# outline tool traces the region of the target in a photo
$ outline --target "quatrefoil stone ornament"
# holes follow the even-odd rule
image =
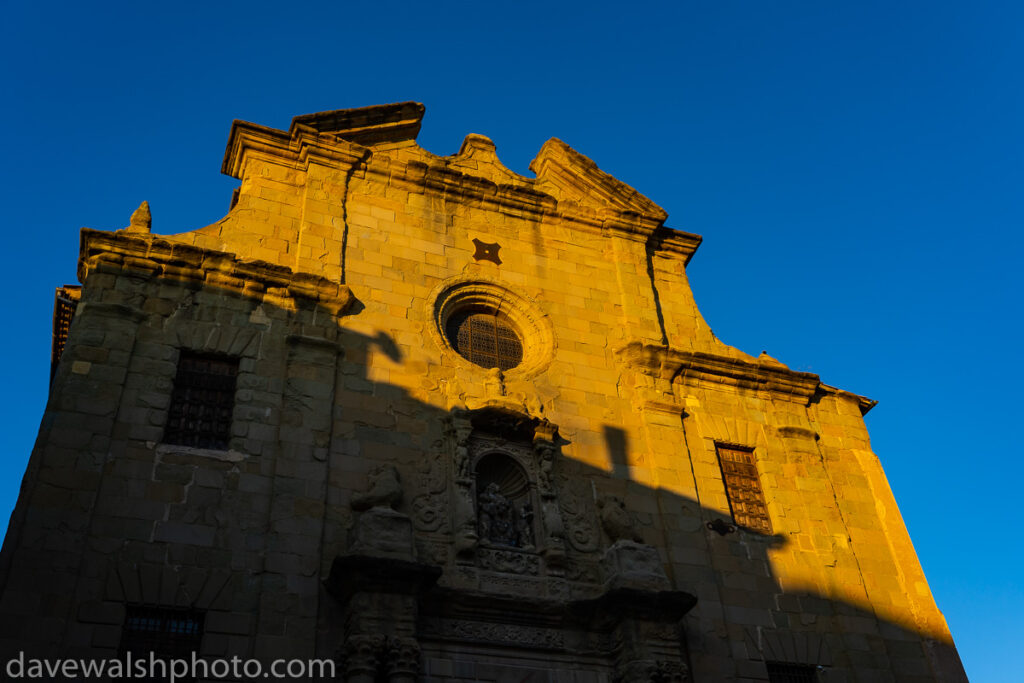
[[[496,243],[486,243],[476,238],[472,239],[476,249],[473,258],[476,260],[485,260],[490,261],[499,266],[502,262],[499,257],[498,252],[500,248],[500,244]]]

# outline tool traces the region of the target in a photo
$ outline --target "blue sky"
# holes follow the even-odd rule
[[[467,132],[489,135],[506,165],[522,174],[546,138],[559,137],[667,209],[670,226],[705,236],[688,273],[699,305],[719,338],[755,355],[763,349],[795,369],[819,373],[826,382],[880,400],[866,421],[941,610],[945,612],[972,682],[1013,680],[1024,603],[1015,485],[1024,479],[1016,395],[1024,376],[1018,356],[1022,324],[1017,259],[1022,247],[1022,87],[1024,5],[1008,2],[936,2],[416,3],[129,3],[7,3],[0,33],[6,138],[0,176],[7,255],[1,276],[13,319],[1,341],[6,363],[0,516],[6,524],[46,400],[53,286],[74,282],[79,227],[120,229],[143,198],[151,203],[156,233],[180,232],[214,222],[226,212],[235,181],[218,174],[232,118],[285,128],[294,114],[407,100],[428,106],[419,142],[434,153],[453,154]]]

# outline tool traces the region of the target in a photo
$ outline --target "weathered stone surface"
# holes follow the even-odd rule
[[[629,588],[653,591],[667,590],[670,586],[657,551],[654,547],[623,539],[617,541],[605,551],[602,561],[606,585],[615,588]]]
[[[358,515],[354,529],[350,552],[357,554],[413,560],[415,551],[412,523],[408,516],[395,511],[387,507],[376,506]]]
[[[831,387],[766,355],[750,356],[717,340],[697,309],[685,271],[702,238],[667,228],[665,211],[557,139],[544,144],[526,177],[504,168],[490,139],[472,134],[454,156],[437,157],[416,145],[423,105],[403,103],[297,117],[286,131],[235,121],[221,169],[241,182],[225,218],[178,236],[154,234],[145,204],[124,231],[83,230],[78,274],[83,286],[0,561],[0,661],[12,652],[113,656],[121,641],[121,610],[138,605],[206,613],[203,656],[328,657],[349,653],[347,680],[533,680],[608,683],[614,680],[766,681],[766,661],[826,667],[830,680],[963,680],[963,672],[863,423],[874,401]],[[227,448],[194,448],[165,441],[181,351],[237,360],[236,392],[225,417]],[[739,499],[724,483],[719,448],[748,452],[771,532],[736,527],[721,535],[706,524],[731,521]],[[503,518],[504,534],[481,533],[480,498],[492,484],[516,514]],[[501,353],[451,333],[456,319],[483,312],[479,338],[502,339]]]

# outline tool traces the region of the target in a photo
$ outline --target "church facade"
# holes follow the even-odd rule
[[[432,681],[631,682],[966,681],[944,619],[934,601],[862,419],[874,403],[768,357],[752,357],[717,340],[696,307],[685,272],[702,238],[666,227],[664,210],[557,139],[544,144],[525,178],[503,167],[489,138],[470,134],[456,155],[438,158],[416,145],[423,105],[406,103],[298,116],[287,132],[236,120],[232,127],[222,171],[242,181],[223,220],[177,236],[153,234],[146,204],[122,231],[82,230],[77,289],[63,288],[65,334],[45,415],[0,558],[0,657],[110,658],[151,648],[167,656],[331,659],[337,680],[356,683]]]

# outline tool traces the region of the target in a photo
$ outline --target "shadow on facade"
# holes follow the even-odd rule
[[[573,460],[574,434],[557,426],[558,398],[549,416],[527,408],[529,401],[464,385],[462,394],[440,386],[456,373],[423,373],[417,390],[430,404],[384,378],[391,370],[410,383],[419,371],[391,335],[338,326],[339,309],[295,296],[287,305],[239,295],[232,289],[173,283],[123,269],[90,277],[53,389],[0,560],[2,658],[21,651],[53,657],[115,657],[122,642],[126,605],[198,610],[206,619],[200,653],[206,657],[335,658],[342,662],[337,681],[768,681],[768,661],[816,667],[823,681],[963,680],[959,660],[952,646],[908,625],[880,618],[863,606],[784,586],[773,570],[772,552],[800,539],[740,529],[723,535],[707,527],[724,513],[663,489],[652,489],[628,478],[632,446],[622,425],[603,425],[610,472]],[[236,356],[240,361],[230,448],[224,452],[161,444],[180,349]],[[679,467],[689,467],[681,446]]]

